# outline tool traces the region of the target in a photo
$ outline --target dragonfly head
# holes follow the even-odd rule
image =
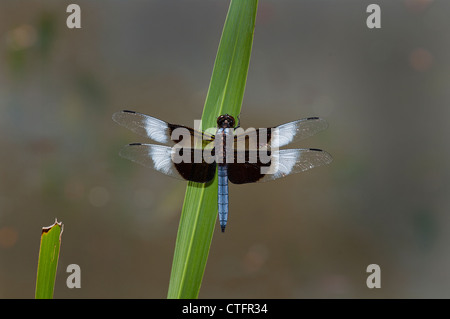
[[[233,128],[235,125],[235,118],[230,115],[226,114],[218,117],[217,122],[218,127],[221,128]]]

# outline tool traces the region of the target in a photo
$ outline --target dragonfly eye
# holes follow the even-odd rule
[[[217,122],[218,127],[223,128],[233,128],[235,124],[235,119],[230,115],[226,114],[218,117]]]

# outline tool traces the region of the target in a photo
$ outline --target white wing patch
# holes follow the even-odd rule
[[[151,139],[157,142],[162,143],[167,143],[169,142],[168,137],[169,136],[168,131],[168,127],[167,123],[158,119],[148,116],[146,116],[145,121],[145,125],[144,127],[147,133],[147,136]]]
[[[171,158],[172,152],[172,148],[164,146],[154,145],[149,145],[148,152],[149,157],[152,159],[154,168],[156,170],[167,175],[173,175],[173,169],[172,156]]]
[[[287,123],[276,128],[273,131],[271,139],[271,148],[275,149],[286,145],[292,142],[293,139],[296,134],[296,127],[295,122],[290,122],[292,123]]]
[[[279,178],[284,177],[290,174],[298,161],[300,156],[300,152],[293,150],[283,150],[277,151],[272,152],[272,161],[269,170],[268,174],[273,174],[272,179],[276,179]]]

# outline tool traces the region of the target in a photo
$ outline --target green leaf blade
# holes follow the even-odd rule
[[[216,127],[217,116],[224,114],[232,115],[236,120],[240,113],[244,94],[253,39],[258,0],[232,0],[229,8],[217,54],[202,116],[202,129]],[[208,256],[217,217],[217,171],[216,176],[212,182],[205,184],[190,182],[187,188],[178,231],[167,298],[197,298],[200,288]]]
[[[38,264],[35,297],[37,299],[53,299],[54,286],[59,255],[62,231],[63,231],[63,223],[55,221],[55,222],[52,226],[42,228],[41,241]]]

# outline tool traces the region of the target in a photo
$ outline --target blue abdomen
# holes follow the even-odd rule
[[[227,223],[228,215],[228,180],[227,165],[220,165],[219,163],[218,168],[218,211],[220,224],[222,232],[224,232]]]

